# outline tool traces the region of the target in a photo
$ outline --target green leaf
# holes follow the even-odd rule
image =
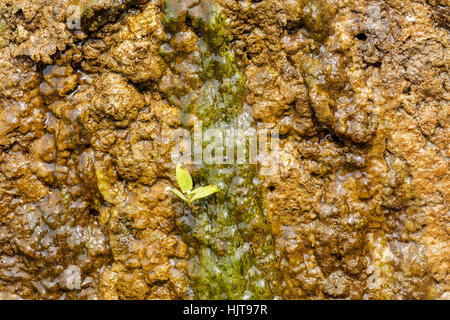
[[[171,191],[180,198],[186,202],[188,202],[188,200],[179,190],[171,188],[168,189]]]
[[[192,178],[187,169],[183,168],[179,163],[176,168],[176,175],[177,181],[183,193],[186,193],[192,190],[193,186]]]
[[[215,185],[208,185],[208,186],[196,188],[196,189],[192,191],[192,196],[191,194],[190,201],[191,203],[197,200],[202,199],[211,195],[221,190]]]

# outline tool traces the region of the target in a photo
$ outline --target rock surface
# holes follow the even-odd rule
[[[283,299],[450,299],[450,196],[449,159],[450,155],[449,8],[445,0],[412,1],[320,0],[271,1],[188,0],[179,15],[190,9],[193,15],[211,2],[223,9],[237,65],[246,80],[244,99],[256,123],[274,123],[280,127],[280,174],[269,176],[259,175],[261,204],[278,259],[269,280],[276,289],[272,296]],[[202,85],[193,59],[198,51],[199,29],[187,18],[181,32],[173,32],[164,23],[165,4],[158,0],[120,1],[24,0],[0,0],[0,299],[191,299],[199,296],[190,276],[191,261],[199,254],[186,228],[193,213],[165,189],[176,184],[173,164],[170,159],[173,132],[184,125],[181,108],[168,92],[180,97]],[[247,235],[248,244],[257,246],[258,236]]]

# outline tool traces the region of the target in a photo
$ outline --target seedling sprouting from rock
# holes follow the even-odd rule
[[[183,168],[179,163],[176,169],[176,176],[178,184],[181,190],[181,193],[179,190],[169,187],[170,192],[171,191],[180,198],[184,201],[191,207],[194,202],[201,199],[205,198],[221,190],[217,186],[213,184],[206,186],[193,189],[193,183],[192,178],[187,169]]]

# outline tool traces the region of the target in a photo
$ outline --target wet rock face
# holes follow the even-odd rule
[[[281,175],[266,179],[266,207],[272,217],[272,229],[281,258],[283,297],[314,298],[405,298],[444,297],[448,281],[433,275],[433,260],[448,265],[446,249],[440,252],[430,248],[431,233],[440,234],[432,243],[448,243],[448,234],[442,227],[449,222],[435,210],[446,206],[449,194],[440,187],[447,179],[447,145],[431,141],[448,141],[448,131],[439,127],[432,113],[449,108],[445,78],[448,74],[448,31],[424,17],[434,8],[425,5],[391,2],[377,4],[361,1],[298,1],[295,10],[280,2],[263,1],[253,5],[233,4],[223,1],[231,13],[237,54],[246,72],[248,89],[247,102],[253,106],[254,117],[263,121],[281,123],[290,122],[283,141]],[[415,252],[414,272],[400,262],[408,259],[410,247]],[[419,31],[434,34],[429,38],[416,37]],[[434,49],[427,52],[420,49],[425,43]],[[405,104],[414,105],[408,112],[404,108]],[[434,206],[429,200],[437,196]],[[410,12],[413,6],[420,14]]]
[[[261,276],[272,293],[263,297],[289,299],[305,298],[398,299],[449,298],[449,177],[449,91],[448,5],[442,0],[419,3],[411,1],[318,0],[298,1],[186,1],[173,12],[178,24],[168,24],[167,6],[171,1],[28,1],[0,0],[0,299],[179,299],[214,297],[217,292],[213,275],[199,285],[194,272],[199,256],[205,269],[212,265],[203,257],[219,260],[253,247],[248,270],[258,269],[258,259],[271,262]],[[241,238],[223,237],[213,231],[202,233],[211,221],[202,219],[165,190],[176,185],[170,154],[173,144],[170,134],[186,124],[181,114],[189,95],[189,110],[208,123],[225,119],[229,121],[242,112],[243,102],[249,106],[255,123],[276,123],[280,130],[280,170],[278,175],[262,176],[256,166],[249,168],[248,175],[262,182],[255,189],[238,199],[246,206],[226,206],[241,225],[253,216],[245,214],[247,208],[259,207],[255,227],[241,230]],[[214,4],[225,18],[208,33],[195,23]],[[215,178],[217,171],[191,168],[196,182]],[[216,98],[227,98],[226,108],[212,110],[207,97],[212,91]],[[197,63],[205,42],[210,52],[202,58],[214,56],[210,67]],[[249,287],[242,297],[258,297],[257,287]],[[269,251],[258,245],[265,239],[274,239]],[[234,92],[227,92],[226,82],[238,81]],[[204,206],[228,199],[217,195]],[[238,271],[231,282],[246,283]],[[277,258],[271,260],[264,255],[272,249]],[[230,271],[225,262],[213,265]],[[205,91],[205,83],[217,85]],[[80,29],[74,25],[78,13]],[[226,71],[240,75],[233,78]]]

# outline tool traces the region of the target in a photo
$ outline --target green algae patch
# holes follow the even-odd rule
[[[0,48],[7,46],[9,43],[9,42],[4,36],[5,33],[8,27],[6,23],[2,22],[0,22]]]
[[[277,262],[269,224],[261,207],[260,190],[252,183],[257,174],[256,165],[240,164],[208,164],[204,163],[195,167],[194,182],[199,185],[218,185],[220,191],[201,203],[193,210],[185,210],[185,240],[193,250],[188,269],[191,285],[197,299],[273,299],[275,292],[272,283]],[[170,66],[160,83],[160,90],[165,94],[168,101],[185,113],[193,115],[202,122],[204,130],[222,125],[236,127],[243,108],[245,78],[239,69],[230,43],[232,39],[226,23],[226,16],[213,1],[187,1],[167,0],[165,6],[163,22],[166,29],[172,34],[172,40],[160,47],[160,54]],[[197,36],[197,41],[189,46],[189,40]],[[177,40],[186,39],[186,45]]]

